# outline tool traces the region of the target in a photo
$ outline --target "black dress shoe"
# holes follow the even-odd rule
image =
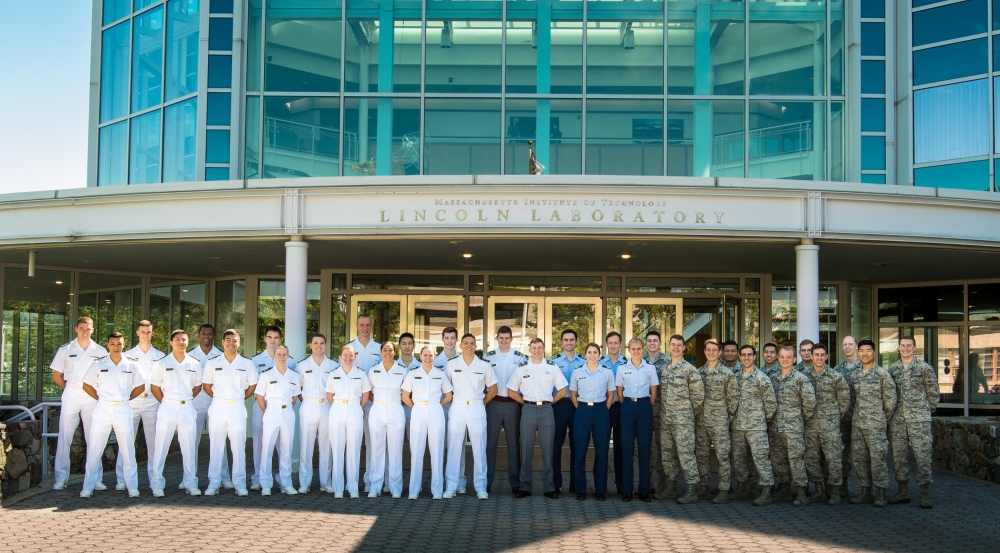
[[[644,494],[637,494],[638,498],[644,502],[649,503],[652,499],[650,495],[648,494],[642,493]]]
[[[622,501],[625,502],[631,502],[633,498],[632,494],[624,494],[622,497]]]
[[[562,492],[561,487],[557,487],[555,490],[555,493],[560,494]]]
[[[515,498],[519,499],[531,496],[531,492],[529,491],[524,491],[518,490],[515,495]]]
[[[544,495],[546,498],[553,499],[558,499],[559,497],[559,492],[545,492]]]
[[[520,492],[520,488],[518,487],[514,487],[511,489],[511,493],[515,495],[519,493]]]
[[[606,497],[605,494],[596,494],[596,496],[595,496],[597,501],[606,501]]]
[[[578,501],[582,501],[586,500],[586,494],[577,494],[577,499]]]

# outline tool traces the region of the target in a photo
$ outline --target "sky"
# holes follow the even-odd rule
[[[86,187],[87,133],[89,104],[90,42],[92,0],[0,0],[0,193]]]

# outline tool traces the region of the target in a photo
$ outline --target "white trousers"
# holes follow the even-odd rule
[[[213,399],[202,390],[194,399],[194,405],[196,413],[196,445],[194,455],[197,468],[198,454],[200,449],[200,445],[203,435],[210,432],[209,426],[210,424],[209,409]],[[227,481],[231,480],[229,472],[228,461],[228,454],[223,449],[224,460],[222,466],[222,481]]]
[[[487,484],[486,441],[486,417],[485,406],[482,402],[477,400],[470,405],[462,402],[453,405],[450,410],[448,420],[448,446],[446,472],[446,490],[454,493],[460,485],[460,473],[464,471],[464,461],[463,457],[465,436],[467,431],[474,459],[473,480],[476,492],[485,492]]]
[[[410,427],[410,452],[411,458],[409,496],[418,496],[421,490],[425,447],[429,447],[431,467],[431,491],[433,496],[440,496],[443,492],[444,472],[445,419],[443,410],[439,403],[434,402],[426,405],[417,402],[411,410]]]
[[[369,414],[369,433],[371,438],[372,450],[371,482],[370,493],[382,494],[383,484],[387,484],[391,494],[398,495],[402,493],[403,482],[402,475],[402,456],[405,425],[405,414],[402,404],[397,401],[387,401],[385,406],[379,402],[375,402]]]
[[[259,475],[258,471],[261,461],[262,439],[262,421],[263,413],[256,401],[256,396],[251,396],[252,404],[252,412],[251,425],[253,465],[253,473],[251,479],[252,484],[259,484]]]
[[[459,482],[458,487],[465,488],[467,484],[466,474],[466,451],[464,446],[466,435],[463,429],[461,440],[459,469]],[[450,402],[442,407],[445,419],[445,429],[446,435],[444,443],[446,455],[450,444],[450,438],[448,432],[448,427],[449,413],[453,402]]]
[[[149,393],[145,398],[141,395],[130,401],[132,412],[132,419],[133,435],[136,439],[139,424],[142,420],[147,454],[147,478],[150,483],[153,478],[153,473],[151,461],[155,443],[155,433],[156,415],[159,405],[155,398]],[[116,483],[125,483],[123,469],[123,456],[121,450],[121,442],[119,438],[119,452],[116,463]],[[119,435],[116,430],[116,437]]]
[[[330,403],[325,399],[318,399],[303,400],[299,410],[299,456],[299,487],[311,487],[313,472],[312,458],[317,441],[319,448],[319,482],[321,487],[330,486],[332,473],[332,449],[330,443],[329,421]]]
[[[279,488],[285,488],[292,485],[291,472],[291,451],[296,419],[293,407],[289,402],[283,409],[281,403],[273,402],[264,413],[262,419],[262,440],[263,448],[261,456],[261,464],[258,471],[261,489],[268,489],[272,487],[274,482],[272,467],[273,454],[276,445],[278,449],[278,466],[279,472],[277,480]]]
[[[165,399],[160,405],[157,413],[156,430],[156,443],[153,460],[154,470],[154,479],[151,485],[152,490],[164,489],[165,481],[163,475],[165,461],[171,441],[176,433],[182,455],[183,477],[182,483],[186,489],[198,486],[194,453],[196,445],[196,412],[190,400],[181,405],[177,400]]]
[[[247,414],[244,400],[230,400],[214,399],[209,409],[209,439],[210,455],[208,469],[208,488],[219,489],[222,482],[230,479],[226,446],[226,440],[229,439],[233,456],[232,479],[235,489],[246,489],[246,466],[245,451]]]
[[[330,441],[332,452],[332,484],[335,493],[342,493],[346,487],[349,493],[358,495],[358,481],[360,454],[364,423],[364,412],[358,403],[353,402],[346,404],[336,402],[330,407],[329,422]]]
[[[55,482],[65,484],[69,477],[70,471],[70,448],[76,430],[82,419],[84,438],[89,447],[90,440],[89,436],[92,423],[92,414],[97,401],[83,391],[82,388],[68,383],[61,396],[61,404],[57,445],[54,463]],[[103,467],[96,476],[99,482],[103,476]]]
[[[134,447],[134,432],[132,424],[133,413],[128,401],[119,402],[117,406],[108,401],[99,401],[92,411],[86,461],[86,469],[83,490],[92,492],[102,477],[102,457],[113,428],[119,445],[119,460],[123,462],[124,481],[128,490],[138,489],[138,481]]]

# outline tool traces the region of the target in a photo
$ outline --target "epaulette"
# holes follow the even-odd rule
[[[294,362],[297,364],[301,363],[310,358],[312,356],[307,356],[302,359]]]
[[[263,350],[253,355],[253,357],[256,357],[260,355],[261,354],[266,352],[266,350]]]
[[[524,355],[524,354],[516,350],[513,350],[513,353],[518,356],[526,358],[528,357]]]
[[[556,363],[555,363],[550,359],[551,360],[546,360],[546,363],[550,365],[555,366],[557,367]]]
[[[491,350],[485,355],[492,356],[496,354],[496,350]]]
[[[100,356],[102,357],[97,357],[93,359],[96,361],[98,361],[106,358],[109,356]]]
[[[138,358],[129,357],[127,356],[123,356],[127,359],[134,362],[138,362]]]
[[[221,355],[222,354],[207,358],[206,361],[208,361],[212,360],[221,356]]]
[[[160,358],[155,360],[155,362],[158,362],[164,359],[171,354],[165,354],[162,358],[161,356]]]
[[[452,360],[456,359],[462,356],[459,354],[455,355],[455,356],[448,359],[449,361]]]
[[[72,342],[72,341],[61,345],[60,347],[66,347],[73,343]]]
[[[518,364],[518,367],[525,366],[530,362],[528,361],[530,360],[526,359],[524,361]]]

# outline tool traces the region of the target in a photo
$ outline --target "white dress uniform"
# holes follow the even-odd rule
[[[86,348],[81,347],[78,341],[74,340],[58,348],[50,367],[52,371],[62,373],[66,384],[61,396],[61,406],[59,422],[59,433],[54,463],[55,489],[61,489],[69,478],[70,464],[70,449],[75,431],[82,418],[84,437],[88,445],[90,441],[89,435],[92,422],[92,413],[97,402],[82,390],[83,377],[95,360],[108,355],[107,350],[92,340]],[[102,469],[98,477],[98,483],[103,473]]]
[[[91,416],[90,440],[88,444],[86,468],[83,490],[89,496],[101,476],[102,458],[112,429],[114,430],[119,444],[119,457],[123,462],[124,481],[131,495],[137,493],[138,481],[134,447],[134,429],[132,425],[133,414],[129,399],[133,389],[145,385],[137,360],[122,356],[117,365],[108,357],[101,358],[92,364],[83,377],[83,382],[94,388],[99,398]]]
[[[405,369],[407,372],[416,368],[420,368],[422,364],[418,357],[414,356],[408,364],[403,362],[402,357],[396,360],[397,364]],[[411,414],[411,408],[404,404],[403,407],[405,415],[404,435],[406,443],[409,443],[409,437]]]
[[[212,400],[203,390],[194,399],[194,405],[196,413],[196,436],[195,459],[196,465],[202,437],[206,431],[210,432],[207,427],[210,423],[208,419],[208,413]],[[204,371],[208,359],[215,358],[223,353],[213,345],[211,349],[208,353],[204,352],[199,345],[188,352],[188,354],[198,360],[201,364]],[[222,465],[223,469],[222,478],[223,482],[227,483],[231,483],[228,466],[228,456],[223,448],[224,461]]]
[[[279,469],[278,484],[283,492],[292,486],[291,471],[291,453],[296,417],[293,410],[294,398],[301,394],[301,381],[297,372],[288,368],[283,374],[275,367],[260,374],[255,392],[257,396],[263,397],[266,402],[266,409],[262,418],[262,445],[261,464],[258,470],[260,487],[264,490],[269,490],[273,485],[272,460],[275,446],[278,446]]]
[[[381,362],[381,344],[370,338],[367,346],[362,345],[357,338],[348,344],[354,348],[356,353],[356,358],[353,367],[362,369],[367,376],[373,366]],[[363,433],[365,448],[365,471],[363,475],[363,479],[365,486],[365,492],[369,491],[371,479],[371,473],[369,469],[372,465],[371,455],[372,451],[371,442],[368,425],[368,418],[372,403],[370,401],[363,409],[364,422],[363,427]]]
[[[202,368],[200,362],[186,353],[182,361],[178,361],[172,352],[154,364],[150,379],[150,385],[158,386],[162,391],[163,399],[157,411],[156,436],[156,444],[152,461],[154,466],[154,479],[151,485],[154,491],[163,490],[165,483],[163,471],[169,446],[176,432],[182,456],[184,486],[190,493],[199,494],[195,463],[196,433],[196,414],[193,404],[192,390],[202,384]]]
[[[342,497],[345,486],[345,477],[347,490],[353,498],[358,497],[358,480],[360,453],[364,422],[364,414],[360,402],[363,393],[371,391],[371,384],[364,371],[356,367],[352,368],[348,374],[343,367],[339,367],[332,372],[327,381],[326,392],[334,394],[329,417],[330,442],[333,455],[332,462],[332,483],[336,497]]]
[[[138,426],[141,419],[143,426],[148,459],[152,458],[155,441],[155,435],[156,415],[159,405],[150,390],[148,381],[155,361],[163,357],[164,353],[151,346],[147,352],[143,352],[141,347],[137,346],[123,353],[126,358],[134,359],[138,364],[140,375],[145,386],[143,393],[130,401],[132,410],[133,435],[137,434]],[[116,463],[116,484],[127,486],[123,477],[123,457],[120,450]],[[147,463],[147,479],[152,482],[153,472],[151,463]]]
[[[329,417],[330,405],[326,398],[326,387],[329,375],[338,367],[339,363],[324,356],[321,364],[317,365],[312,356],[297,363],[297,370],[302,382],[302,404],[299,410],[300,451],[299,456],[299,478],[300,492],[308,491],[312,481],[313,467],[312,462],[314,449],[318,439],[319,449],[319,482],[322,490],[329,491],[331,486],[331,468],[332,451],[329,439]]]
[[[469,365],[460,354],[446,364],[446,372],[454,389],[454,401],[448,417],[448,449],[446,471],[446,493],[455,493],[459,487],[460,465],[466,432],[468,432],[474,459],[473,482],[477,493],[485,493],[487,484],[486,441],[486,415],[484,402],[485,389],[497,384],[497,379],[489,363],[475,356]]]
[[[411,471],[409,489],[409,499],[416,499],[421,490],[423,469],[424,451],[429,445],[431,462],[431,491],[435,499],[441,498],[443,491],[445,424],[444,412],[440,402],[444,394],[453,391],[451,383],[444,371],[433,367],[428,374],[421,366],[409,371],[403,381],[401,389],[409,392],[414,404],[410,423],[410,445]]]
[[[459,471],[459,482],[458,487],[460,492],[464,494],[467,483],[466,474],[466,453],[464,445],[465,437],[463,434],[461,441]],[[433,366],[446,373],[446,367],[449,360],[461,355],[460,352],[450,356],[447,356],[444,350],[435,357]],[[446,436],[445,441],[445,449],[447,450],[451,441],[448,435],[448,423],[449,411],[454,404],[454,400],[443,407],[445,419]]]
[[[253,471],[251,479],[251,484],[255,486],[259,484],[259,478],[258,469],[260,465],[260,454],[262,450],[262,419],[263,413],[253,397],[247,401],[252,404],[250,408],[252,413],[251,427],[252,439]],[[265,350],[254,356],[251,360],[255,367],[259,375],[265,371],[270,369],[274,366],[275,362],[274,358]],[[287,368],[296,369],[296,364],[294,360],[289,358],[286,364]]]
[[[258,373],[250,360],[237,354],[233,361],[229,362],[224,354],[207,360],[202,377],[202,383],[211,385],[213,394],[208,416],[210,453],[208,469],[208,489],[218,490],[221,484],[229,478],[228,459],[226,452],[226,440],[229,439],[233,456],[232,475],[233,486],[238,490],[246,490],[246,460],[245,455],[247,411],[245,404],[246,390],[257,383]]]
[[[405,414],[401,400],[401,386],[408,371],[401,364],[394,362],[391,368],[387,369],[381,364],[374,366],[368,375],[373,391],[372,407],[369,414],[369,434],[372,439],[372,459],[370,492],[369,497],[377,497],[382,493],[383,483],[386,483],[393,497],[400,497],[402,493],[402,455],[405,420]]]

